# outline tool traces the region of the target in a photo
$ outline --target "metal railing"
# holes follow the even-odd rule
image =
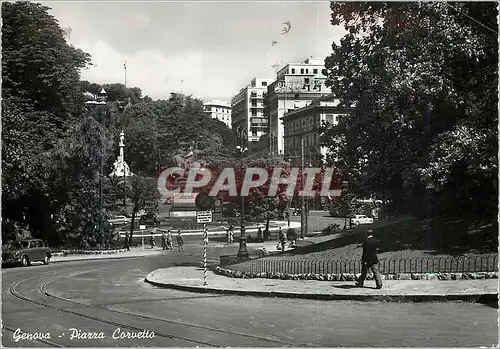
[[[498,271],[498,254],[468,257],[432,257],[381,259],[379,263],[379,269],[382,274],[411,273],[459,273],[482,272],[491,272]],[[360,273],[362,264],[360,260],[315,260],[283,259],[268,257],[263,257],[228,266],[226,268],[237,271],[242,271],[254,273],[261,273],[265,272],[274,273],[297,274],[353,274]]]

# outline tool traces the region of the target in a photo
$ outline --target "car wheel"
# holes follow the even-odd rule
[[[360,223],[361,222],[357,221],[355,223],[356,226],[360,225]]]
[[[50,258],[48,254],[46,254],[44,259],[43,262],[46,266],[47,265],[50,263]]]
[[[28,267],[26,266],[30,265],[30,263],[28,257],[25,255],[24,255],[21,260],[21,265],[24,267]]]

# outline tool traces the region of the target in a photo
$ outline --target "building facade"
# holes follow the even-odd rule
[[[317,128],[325,121],[334,126],[338,124],[342,117],[346,117],[352,112],[352,108],[339,108],[339,101],[331,95],[314,100],[307,106],[287,112],[281,119],[284,126],[284,158],[291,163],[292,166],[301,166],[301,140],[304,139],[304,165],[315,167],[320,166],[327,153],[327,148],[320,146],[320,134]]]
[[[331,90],[325,86],[326,77],[323,73],[324,68],[324,59],[316,59],[310,58],[301,63],[289,63],[282,68],[277,72],[276,81],[269,85],[265,102],[265,113],[269,119],[269,149],[271,154],[278,155],[284,155],[284,126],[281,119],[287,112],[307,106],[314,100],[324,96],[331,95]]]
[[[225,123],[230,129],[232,126],[231,109],[231,105],[227,102],[223,101],[212,100],[204,102],[204,110],[210,117],[218,120]]]
[[[258,142],[261,136],[267,132],[268,128],[268,120],[264,113],[264,99],[266,95],[268,86],[275,80],[268,78],[254,78],[247,86],[243,88],[233,97],[231,102],[232,112],[232,128],[242,134],[248,148],[250,152],[254,152],[258,150]]]

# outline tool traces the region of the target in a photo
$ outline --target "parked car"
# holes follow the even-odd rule
[[[2,253],[2,263],[7,264],[20,264],[25,267],[29,265],[33,262],[37,262],[41,261],[45,264],[49,264],[52,256],[50,248],[46,246],[42,240],[38,239],[28,239],[15,242],[3,248]]]
[[[351,224],[357,225],[364,224],[369,224],[373,223],[373,218],[368,217],[365,215],[354,215],[351,219]]]
[[[108,222],[113,225],[124,225],[130,223],[130,218],[127,217],[122,215],[118,215],[114,216],[110,216],[112,217],[109,219],[108,218]]]
[[[156,225],[160,224],[160,220],[158,216],[156,214],[149,212],[140,217],[139,222],[140,225],[145,225],[147,226]]]

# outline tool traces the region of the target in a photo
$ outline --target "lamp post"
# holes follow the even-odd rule
[[[240,190],[241,203],[240,224],[240,243],[239,250],[237,256],[241,259],[245,259],[249,257],[249,254],[247,250],[246,243],[245,231],[244,218],[245,215],[244,210],[244,198],[241,192],[241,187]],[[235,149],[239,152],[240,160],[240,173],[243,169],[243,155],[248,149],[247,147],[243,147],[244,142],[245,132],[241,127],[237,129],[238,140],[238,144]],[[243,181],[243,175],[242,178]]]
[[[241,189],[240,187],[241,207],[240,221],[241,231],[241,237],[244,237],[245,228],[244,223],[244,214],[245,216],[244,207],[244,198],[242,194],[241,196]],[[240,172],[242,172],[243,168],[243,159],[244,153],[248,150],[245,146],[245,149],[238,145],[236,148],[239,153],[240,159]]]

